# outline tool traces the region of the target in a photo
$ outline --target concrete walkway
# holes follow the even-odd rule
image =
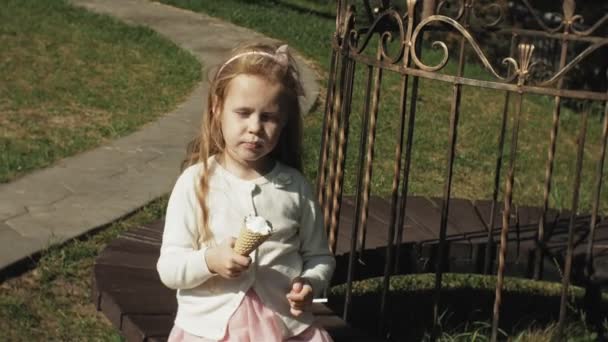
[[[14,270],[15,266],[48,247],[62,242],[109,223],[130,213],[170,191],[179,172],[179,165],[185,154],[186,143],[195,135],[206,100],[207,82],[207,71],[203,70],[203,79],[184,103],[155,122],[147,124],[135,133],[90,151],[61,160],[51,167],[31,173],[11,183],[0,185],[0,271]],[[148,26],[191,52],[206,66],[212,67],[218,64],[232,48],[242,42],[254,40],[269,40],[258,33],[203,15],[144,0],[71,0],[75,4],[96,12],[109,14],[129,23]],[[307,112],[317,97],[318,87],[312,71],[298,59],[308,97],[302,103]]]

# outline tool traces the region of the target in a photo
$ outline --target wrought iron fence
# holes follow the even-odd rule
[[[587,90],[568,86],[564,80],[592,54],[602,53],[608,57],[607,14],[597,22],[582,26],[583,18],[576,14],[575,0],[565,0],[556,26],[549,26],[527,0],[519,0],[519,8],[529,11],[528,17],[541,29],[523,27],[506,22],[507,3],[480,4],[473,0],[459,0],[451,14],[445,13],[445,2],[439,2],[434,15],[419,19],[421,3],[415,0],[408,0],[398,8],[383,0],[381,10],[376,13],[368,12],[360,24],[355,5],[339,0],[337,4],[336,26],[333,41],[319,165],[317,194],[324,209],[324,217],[332,250],[336,251],[342,196],[346,171],[347,147],[356,148],[355,208],[351,232],[344,316],[348,320],[356,256],[362,253],[365,247],[375,149],[380,104],[384,100],[381,91],[384,74],[389,72],[399,76],[399,91],[398,120],[395,124],[394,152],[389,222],[387,234],[382,297],[380,308],[381,314],[386,316],[389,296],[389,281],[394,272],[404,227],[410,188],[412,155],[416,148],[413,140],[420,95],[419,80],[431,80],[451,86],[448,137],[444,172],[437,255],[435,259],[434,325],[438,321],[447,225],[454,181],[453,170],[457,156],[458,132],[464,87],[487,89],[503,93],[504,101],[498,130],[490,199],[492,204],[483,272],[496,274],[497,280],[493,312],[492,341],[497,338],[509,230],[512,226],[514,183],[518,166],[518,145],[525,96],[552,96],[550,132],[541,132],[548,135],[541,207],[535,238],[534,279],[541,279],[543,260],[551,234],[548,230],[546,214],[550,209],[558,135],[564,98],[585,102],[578,117],[580,123],[573,182],[571,190],[566,250],[562,273],[562,295],[559,320],[560,328],[565,320],[567,295],[571,277],[575,227],[579,208],[582,169],[590,108],[601,108],[603,119],[600,146],[594,153],[597,161],[588,227],[585,266],[588,277],[593,273],[594,235],[601,217],[601,192],[603,181],[605,152],[608,135],[608,93],[606,89]],[[509,41],[510,51],[502,60],[503,66],[496,65],[485,53],[477,38],[479,32],[490,32]],[[431,63],[422,58],[425,36],[437,38],[431,45],[441,51],[439,62]],[[348,143],[353,110],[362,110],[358,144]],[[360,108],[353,108],[356,72],[362,73],[364,88]],[[467,54],[487,72],[486,78],[466,75]],[[451,51],[456,51],[457,62],[451,72],[447,66]],[[556,64],[531,77],[536,69],[556,62]],[[494,254],[489,252],[497,248],[497,268],[493,270]],[[385,331],[384,320],[380,317],[380,332]],[[480,12],[494,13],[481,19]],[[494,228],[500,222],[499,234]],[[606,77],[606,70],[598,77]]]

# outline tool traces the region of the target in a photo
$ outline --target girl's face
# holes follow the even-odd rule
[[[279,83],[269,81],[262,77],[253,75],[241,74],[230,81],[226,90],[223,107],[214,108],[214,112],[220,114],[221,127],[225,145],[223,155],[225,166],[241,176],[257,176],[249,172],[253,169],[259,174],[266,172],[272,163],[269,154],[275,147],[278,142],[282,130],[286,122],[286,115],[282,113],[280,103],[281,87]]]

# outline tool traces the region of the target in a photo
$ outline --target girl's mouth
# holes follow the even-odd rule
[[[259,142],[244,142],[243,145],[246,149],[254,150],[258,149],[263,145]]]

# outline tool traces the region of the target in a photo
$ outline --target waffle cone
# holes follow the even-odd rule
[[[234,250],[239,254],[244,256],[248,256],[252,252],[271,235],[269,234],[260,234],[249,230],[243,227],[240,232],[238,237],[235,243]]]

